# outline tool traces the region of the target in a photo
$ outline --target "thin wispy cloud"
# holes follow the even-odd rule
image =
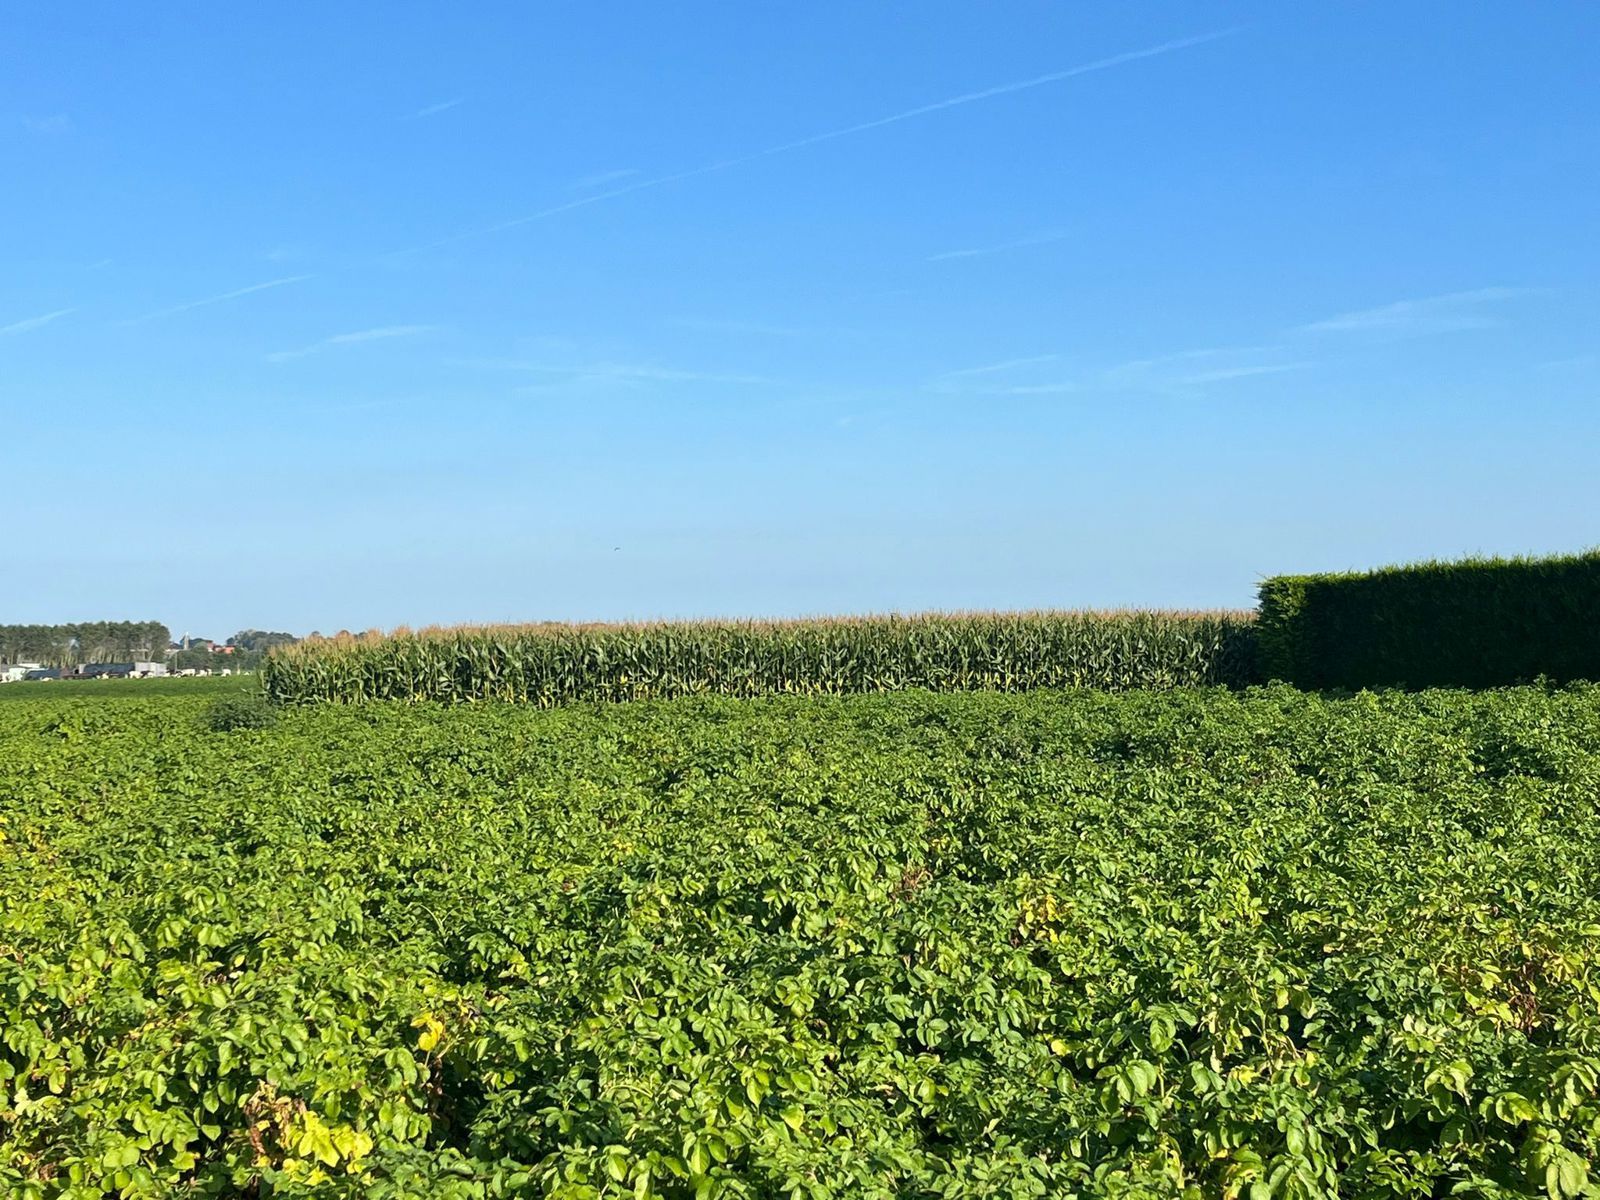
[[[635,168],[627,168],[604,171],[583,176],[573,181],[568,185],[571,190],[586,191],[594,188],[616,183],[622,180],[638,176],[641,172]]]
[[[1269,346],[1247,346],[1197,349],[1121,363],[1097,372],[1092,378],[1097,386],[1169,394],[1183,394],[1212,384],[1305,369],[1312,365],[1308,362],[1282,360],[1282,350]]]
[[[1097,377],[1101,382],[1112,383],[1142,380],[1155,373],[1171,374],[1175,371],[1192,371],[1197,369],[1197,364],[1259,353],[1259,348],[1251,347],[1241,349],[1221,347],[1190,350],[1129,360],[1099,369]]]
[[[775,381],[765,376],[710,370],[674,368],[654,364],[607,361],[568,365],[518,359],[490,359],[468,359],[462,364],[479,368],[528,373],[548,377],[550,382],[538,386],[538,391],[563,384],[584,383],[636,384],[643,383],[692,383],[746,385],[772,385]]]
[[[415,120],[435,116],[460,106],[466,102],[466,97],[462,96],[429,105],[412,113],[408,119]]]
[[[930,389],[943,394],[996,397],[1025,397],[1129,391],[1174,396],[1194,396],[1210,385],[1309,368],[1310,362],[1285,360],[1275,347],[1255,346],[1199,349],[1134,360],[1064,375],[1056,367],[1062,356],[1045,353],[947,372],[931,381]]]
[[[1070,393],[1079,390],[1079,383],[1074,379],[1062,378],[1059,371],[1060,355],[1052,353],[1017,357],[948,371],[931,380],[927,386],[930,391],[944,395],[974,397],[1028,397]]]
[[[991,394],[1019,397],[1070,394],[1085,390],[1079,383],[1065,380],[1061,381],[1032,384],[1016,384],[992,389]]]
[[[46,115],[25,115],[16,119],[24,130],[34,134],[44,136],[65,134],[73,131],[75,127],[71,117],[64,113]]]
[[[311,279],[312,275],[297,275],[268,281],[177,305],[132,318],[126,323],[136,323],[164,318],[195,309],[225,302],[256,293],[294,284]]]
[[[750,320],[687,317],[673,319],[668,323],[675,327],[706,333],[763,337],[796,338],[816,335],[822,331]]]
[[[304,347],[271,353],[266,356],[268,361],[284,361],[306,357],[337,347],[390,339],[412,337],[431,332],[436,327],[428,325],[396,325],[356,331],[330,336]]]
[[[1307,369],[1316,364],[1309,362],[1287,362],[1283,363],[1246,366],[1222,367],[1181,376],[1175,381],[1181,386],[1202,386],[1207,384]]]
[[[1531,289],[1512,287],[1487,287],[1417,299],[1404,300],[1376,307],[1344,313],[1297,327],[1296,332],[1313,334],[1366,333],[1417,335],[1477,329],[1501,324],[1501,318],[1483,310],[1487,306],[1528,295]]]
[[[982,257],[1020,249],[1044,245],[1065,240],[1069,235],[1066,231],[1052,230],[1023,238],[981,247],[952,250],[927,256],[926,261],[934,262]]]
[[[950,97],[883,116],[769,146],[755,152],[611,188],[487,226],[466,230],[398,253],[413,253],[505,231],[618,197],[724,171],[745,164],[972,104],[1045,86],[1191,48],[1231,35],[1237,29],[1227,29],[1168,41],[1040,75]]]
[[[1487,287],[1398,302],[1341,314],[1294,328],[1271,344],[1203,348],[1143,358],[1061,376],[1058,372],[1041,370],[1060,360],[1056,354],[1027,356],[947,372],[932,379],[929,388],[939,393],[978,396],[1017,396],[1124,391],[1192,398],[1217,385],[1313,369],[1320,364],[1303,357],[1307,335],[1371,334],[1404,337],[1486,327],[1502,323],[1487,307],[1537,293],[1537,289],[1518,287]]]
[[[1009,359],[947,372],[939,377],[944,380],[951,380],[1004,373],[1027,367],[1059,361],[1060,356],[1056,354],[1043,354]]]
[[[0,327],[0,337],[25,333],[40,328],[76,311],[72,308],[66,308],[23,319]]]
[[[565,368],[540,368],[547,373],[565,375],[578,382],[604,382],[697,383],[745,385],[766,385],[773,381],[760,375],[691,369],[671,368],[645,364],[599,363],[575,369]]]
[[[1542,371],[1562,371],[1593,367],[1600,364],[1600,356],[1590,353],[1544,361],[1537,364],[1535,369]]]

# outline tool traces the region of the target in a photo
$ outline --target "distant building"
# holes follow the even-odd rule
[[[26,672],[23,677],[23,681],[32,681],[45,682],[59,680],[63,674],[59,668],[36,668]]]
[[[43,664],[36,662],[22,662],[14,664],[0,664],[0,683],[18,682],[24,679],[30,671],[40,670]]]

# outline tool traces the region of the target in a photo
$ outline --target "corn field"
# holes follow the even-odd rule
[[[1249,612],[1040,612],[1036,613],[897,616],[782,622],[698,622],[595,626],[544,625],[461,627],[309,641],[275,650],[262,668],[265,693],[274,703],[505,700],[547,707],[582,701],[623,701],[714,694],[746,698],[774,694],[818,695],[891,692],[906,689],[1019,692],[1039,688],[1155,689],[1212,685],[1243,686],[1257,679],[1254,617]]]

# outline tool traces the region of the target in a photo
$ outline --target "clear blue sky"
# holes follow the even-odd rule
[[[1600,5],[838,3],[141,6],[26,2],[0,13],[0,409],[6,433],[0,622],[149,617],[216,638],[248,626],[304,631],[474,620],[769,614],[964,607],[1249,605],[1261,574],[1467,553],[1574,550],[1600,541]]]

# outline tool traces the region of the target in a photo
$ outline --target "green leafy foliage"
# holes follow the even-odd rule
[[[1252,614],[1129,612],[953,615],[764,623],[673,623],[623,626],[492,626],[309,641],[275,650],[262,669],[265,689],[274,702],[509,699],[546,707],[578,701],[662,699],[706,693],[746,698],[774,694],[824,695],[886,692],[907,689],[1021,691],[1044,687],[1153,688],[1248,684],[1257,678]]]
[[[1317,696],[1286,689],[691,699],[615,706],[377,704],[284,709],[275,728],[216,736],[195,731],[206,698],[41,696],[0,706],[0,1193],[37,1199],[164,1196],[829,1198],[952,1197],[1593,1197],[1600,1140],[1600,689]]]
[[[47,690],[51,699],[58,700],[75,696],[95,699],[176,695],[188,697],[217,697],[233,695],[260,694],[260,680],[254,676],[233,675],[203,677],[161,677],[142,679],[101,678],[92,680],[64,679],[46,684],[29,683],[0,686],[0,705],[12,702],[36,703]]]
[[[267,703],[262,695],[255,693],[225,696],[216,700],[204,711],[203,722],[205,727],[215,731],[270,728],[276,721],[277,711]]]
[[[1530,682],[1542,676],[1557,682],[1600,679],[1600,551],[1575,556],[1430,562],[1359,573],[1277,576],[1265,580],[1260,587],[1259,643],[1263,675],[1308,687],[1448,686],[1489,687]]]

